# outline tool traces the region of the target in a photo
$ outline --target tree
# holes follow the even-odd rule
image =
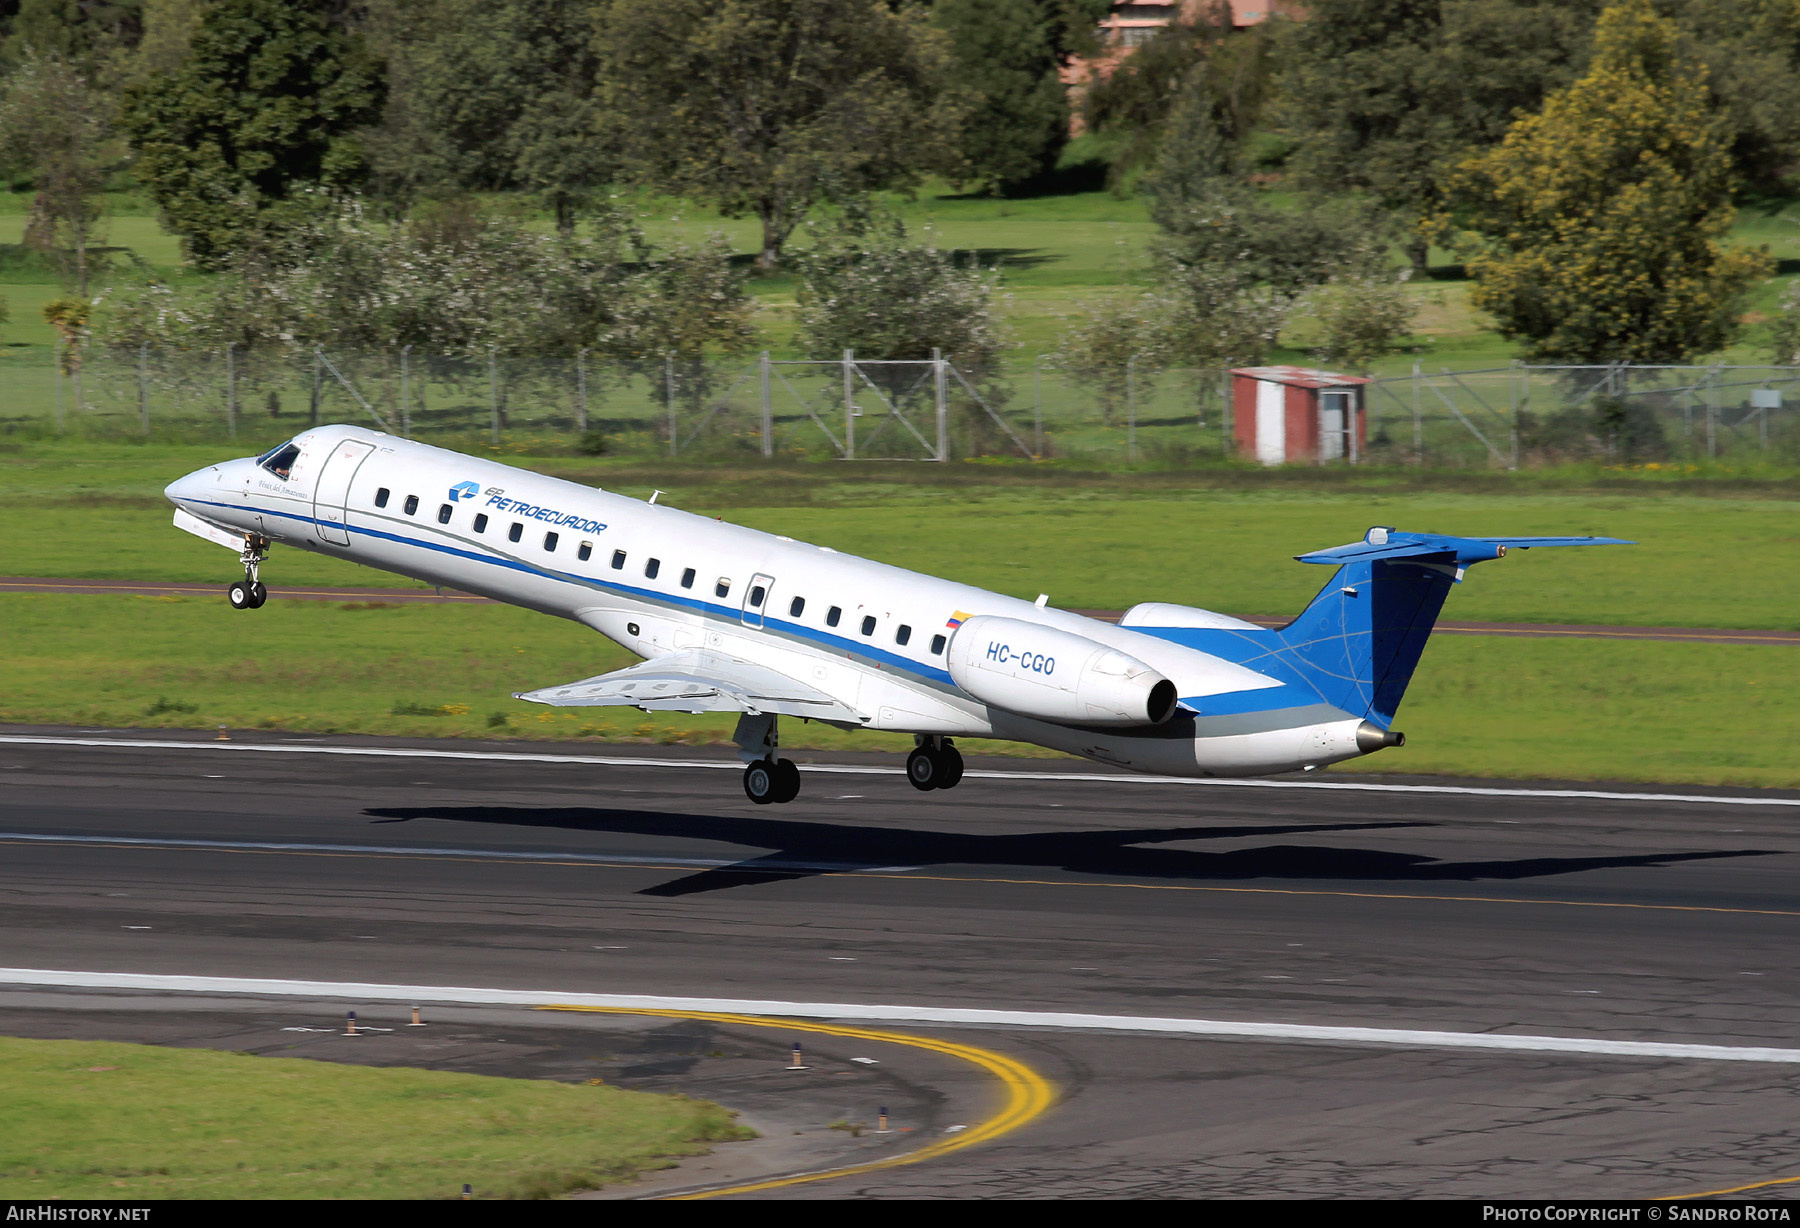
[[[73,64],[59,57],[29,53],[23,64],[0,84],[0,163],[29,175],[34,189],[25,235],[27,245],[62,257],[78,297],[86,299],[91,268],[90,248],[94,245],[101,217],[101,195],[109,169],[118,156],[107,121],[110,103]]]
[[[614,158],[597,135],[594,97],[596,56],[592,36],[592,0],[431,0],[409,4],[390,1],[378,10],[374,26],[392,51],[389,66],[390,91],[382,125],[367,138],[377,189],[403,206],[420,196],[522,189],[537,193],[553,211],[560,230],[570,231],[577,213],[614,174]]]
[[[835,232],[816,231],[814,244],[791,257],[801,282],[797,294],[800,344],[806,352],[828,356],[850,348],[869,359],[928,360],[936,349],[972,369],[989,369],[999,355],[1004,330],[993,302],[999,279],[998,270],[983,270],[930,243],[914,243],[897,217],[870,217],[853,211]]]
[[[932,11],[932,21],[946,33],[954,49],[958,79],[974,92],[977,98],[962,130],[962,150],[970,178],[989,194],[998,194],[1051,168],[1067,138],[1069,114],[1048,19],[1040,0],[938,0]]]
[[[1603,12],[1596,31],[1594,57],[1586,75],[1511,127],[1501,145],[1465,163],[1454,185],[1476,248],[1469,270],[1478,282],[1470,301],[1495,316],[1503,335],[1525,341],[1534,357],[1578,361],[1673,362],[1722,349],[1735,335],[1747,288],[1773,268],[1767,253],[1725,248],[1720,241],[1733,223],[1731,162],[1725,129],[1709,106],[1706,68],[1685,51],[1678,28],[1644,0],[1624,0]]]
[[[1309,307],[1320,328],[1320,339],[1313,349],[1322,361],[1365,375],[1375,360],[1393,351],[1410,329],[1417,309],[1402,287],[1411,270],[1395,270],[1386,257],[1386,244],[1365,243],[1322,285],[1309,296]]]
[[[762,226],[761,268],[775,268],[790,233],[815,203],[885,187],[910,187],[927,170],[958,173],[957,130],[968,98],[953,82],[947,39],[911,7],[896,13],[874,0],[661,0],[651,21],[639,0],[607,0],[599,14],[596,39],[598,90],[603,129],[619,145],[636,176],[656,189],[709,201],[727,216],[756,215]]]
[[[297,218],[302,204],[315,198],[301,190],[313,184],[340,191],[359,182],[365,159],[355,131],[378,118],[384,88],[379,65],[345,23],[338,0],[219,0],[205,12],[179,68],[169,75],[130,87],[123,98],[123,122],[138,156],[137,171],[160,208],[167,228],[181,236],[188,257],[203,267],[220,268],[236,248],[259,242]]]
[[[1409,228],[1405,248],[1416,274],[1425,273],[1428,239],[1417,225],[1441,208],[1443,176],[1475,147],[1498,140],[1520,109],[1533,110],[1547,91],[1568,83],[1583,53],[1594,0],[1308,0],[1308,18],[1287,30],[1279,114],[1296,145],[1290,164],[1300,185],[1320,192],[1367,191]]]

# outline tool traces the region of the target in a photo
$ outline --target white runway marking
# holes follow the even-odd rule
[[[1119,784],[1201,786],[1309,790],[1690,803],[1754,806],[1800,807],[1800,798],[1438,785],[1405,785],[1326,780],[1302,781],[1176,777],[1083,772],[1002,771],[973,769],[964,772],[969,779],[1054,781]],[[196,742],[17,735],[0,735],[0,744],[53,745],[169,750],[335,755],[356,757],[434,759],[742,771],[742,763],[736,760],[696,760],[609,756],[556,755],[524,752],[486,752],[282,743]],[[902,776],[902,769],[838,764],[807,764],[803,770],[810,774]]]
[[[520,990],[8,968],[0,968],[0,984],[37,987],[96,988],[168,992],[320,998],[413,1005],[421,1002],[527,1006],[556,1005],[692,1011],[800,1018],[1145,1033],[1198,1037],[1228,1037],[1280,1042],[1296,1041],[1423,1048],[1471,1049],[1623,1057],[1800,1064],[1800,1049],[1511,1034],[1046,1012],[933,1007]]]

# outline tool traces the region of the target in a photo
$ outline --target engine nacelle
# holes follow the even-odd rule
[[[1161,724],[1174,714],[1179,700],[1174,683],[1135,657],[1078,635],[1004,617],[979,616],[966,620],[954,634],[946,652],[949,674],[960,688],[983,703],[1057,724],[1087,726],[1140,726]]]

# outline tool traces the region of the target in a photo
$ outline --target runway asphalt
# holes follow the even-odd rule
[[[797,803],[753,807],[715,750],[619,748],[654,765],[542,761],[595,749],[531,746],[536,759],[403,757],[0,742],[0,963],[6,967],[642,995],[1046,1012],[1800,1049],[1794,942],[1800,931],[1800,796],[1740,793],[1709,801],[1648,799],[1641,788],[1447,792],[1125,782],[1098,769],[983,760],[956,791],[917,794],[894,759],[816,754]],[[1054,1085],[1054,1107],[1002,1138],[924,1163],[771,1191],[762,1196],[1117,1196],[1644,1197],[1731,1188],[1800,1176],[1796,1064],[1130,1033],[1085,1027],[893,1025],[1018,1058]],[[790,1037],[766,1029],[558,1015],[505,1006],[442,1007],[438,1033],[390,1033],[354,1057],[322,1033],[282,1032],[342,1018],[344,1001],[14,988],[0,992],[0,1032],[134,1039],[569,1078],[600,1068],[612,1082],[690,1091],[744,1109],[770,1140],[682,1169],[665,1185],[745,1178],[911,1145],[988,1112],[997,1092],[965,1065],[915,1053],[851,1067],[854,1044],[825,1041],[818,1075],[776,1074]],[[519,745],[270,737],[287,747],[518,753]],[[851,1140],[828,1124],[887,1096],[908,1136]],[[0,736],[175,741],[193,734],[4,728]],[[1800,1193],[1800,1184],[1763,1184],[1750,1195]]]

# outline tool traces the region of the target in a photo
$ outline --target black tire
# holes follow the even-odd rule
[[[267,600],[267,590],[265,585],[258,580],[251,585],[252,597],[252,604],[250,608],[261,608]]]
[[[909,782],[917,789],[924,791],[930,791],[939,787],[943,774],[943,768],[940,759],[927,747],[922,746],[915,749],[908,757],[906,764],[906,771]]]
[[[792,802],[798,796],[801,786],[801,775],[796,765],[790,760],[783,758],[776,761],[774,766],[778,787],[774,800],[777,804]]]
[[[228,590],[228,599],[233,609],[240,610],[255,608],[252,589],[248,583],[241,581],[230,584]]]
[[[774,766],[768,760],[759,760],[748,765],[745,770],[743,784],[747,796],[754,804],[765,805],[777,800],[777,790],[778,774]]]
[[[964,761],[958,750],[947,742],[939,751],[941,779],[937,787],[941,789],[949,789],[955,787],[964,775]]]

